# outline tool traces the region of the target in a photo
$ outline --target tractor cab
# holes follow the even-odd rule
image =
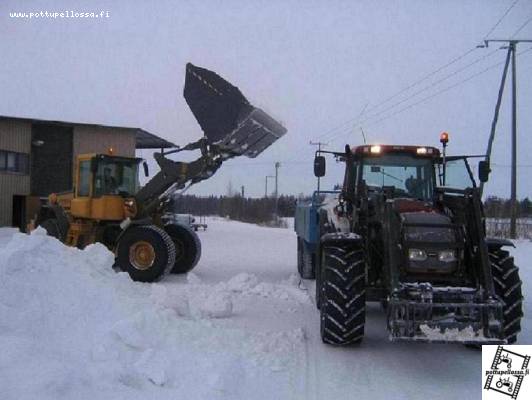
[[[71,211],[73,216],[81,218],[88,218],[100,220],[109,220],[120,221],[127,217],[128,213],[125,206],[135,195],[139,188],[138,168],[142,159],[100,154],[87,154],[78,156],[76,164],[76,174],[73,198],[71,202]]]
[[[351,150],[354,157],[352,176],[355,184],[355,192],[363,187],[367,190],[370,197],[377,193],[386,193],[387,198],[409,198],[424,201],[429,201],[433,199],[434,188],[438,185],[435,166],[440,155],[438,149],[431,147],[405,146],[364,145],[356,147]]]

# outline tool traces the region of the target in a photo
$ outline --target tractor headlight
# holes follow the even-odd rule
[[[425,261],[427,258],[427,254],[424,250],[416,249],[409,249],[408,256],[409,256],[409,260],[414,261]]]
[[[453,262],[457,260],[456,256],[456,252],[453,250],[443,250],[438,253],[438,260],[441,262]]]

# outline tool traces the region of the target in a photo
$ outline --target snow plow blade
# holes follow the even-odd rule
[[[240,90],[212,71],[188,63],[186,67],[184,94],[185,99],[210,144],[219,146],[221,150],[236,156],[243,155],[252,158],[257,156],[287,132],[286,128],[262,110],[251,105]]]

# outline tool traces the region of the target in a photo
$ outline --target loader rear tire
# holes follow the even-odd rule
[[[41,227],[46,230],[48,236],[50,236],[62,241],[62,236],[59,224],[59,221],[55,218],[49,218],[40,224]]]
[[[522,309],[523,298],[522,293],[522,283],[520,279],[518,267],[514,263],[514,259],[507,250],[497,249],[490,252],[489,256],[492,268],[492,274],[496,293],[504,302],[503,312],[504,316],[504,336],[509,345],[517,341],[517,336],[521,329],[520,325],[523,314]]]
[[[201,243],[197,234],[190,228],[186,226],[178,224],[170,224],[163,227],[172,240],[176,250],[176,255],[174,265],[172,268],[171,272],[177,274],[187,273],[193,269],[197,264],[201,256]]]
[[[128,272],[130,276],[134,281],[147,282],[154,282],[160,280],[169,273],[173,266],[175,261],[175,247],[169,235],[162,229],[153,225],[130,226],[119,240],[116,254],[117,258],[116,263],[122,271]]]
[[[341,346],[361,343],[364,335],[365,317],[365,261],[364,252],[360,245],[333,243],[324,245],[322,252],[322,259],[318,290],[320,291],[318,296],[320,303],[321,336],[324,343]]]

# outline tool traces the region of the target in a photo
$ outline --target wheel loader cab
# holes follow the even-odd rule
[[[110,221],[120,221],[129,216],[134,216],[134,202],[132,198],[137,192],[139,187],[138,174],[138,167],[141,159],[98,154],[87,154],[78,156],[76,166],[75,192],[71,204],[71,212],[74,217]]]

